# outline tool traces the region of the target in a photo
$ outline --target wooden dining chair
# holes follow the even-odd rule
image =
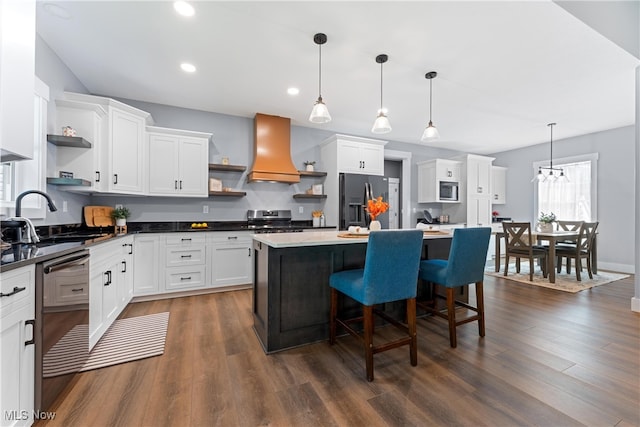
[[[529,280],[533,282],[534,262],[535,259],[540,259],[543,277],[547,278],[547,251],[541,246],[535,245],[531,233],[531,222],[502,222],[505,235],[505,265],[504,276],[508,276],[508,268],[511,256],[516,258],[516,272],[520,273],[520,260],[524,258],[528,259],[530,267]]]
[[[580,227],[578,239],[574,247],[562,245],[556,246],[556,255],[558,266],[561,266],[561,261],[563,257],[567,258],[567,273],[570,273],[570,260],[575,259],[576,280],[581,281],[581,274],[582,266],[581,259],[586,257],[587,263],[587,271],[590,279],[593,279],[592,266],[591,261],[595,235],[599,222],[583,222]]]
[[[580,229],[584,221],[578,221],[558,220],[557,223],[559,231],[574,231],[579,232]],[[576,245],[576,240],[564,240],[556,242],[556,248],[561,246],[565,248],[567,247],[575,249]],[[571,272],[571,258],[566,258],[566,270],[568,274]],[[561,258],[558,258],[557,266],[557,272],[560,273],[562,268]]]

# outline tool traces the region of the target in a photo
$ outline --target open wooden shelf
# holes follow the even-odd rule
[[[293,197],[295,199],[326,199],[327,197],[327,195],[323,194],[322,195],[310,194],[303,193],[301,194],[294,194]]]
[[[230,191],[210,191],[208,196],[215,196],[236,197],[242,197],[246,196],[246,192]]]
[[[300,177],[325,177],[327,176],[327,172],[315,171],[307,171],[299,170]]]
[[[47,184],[56,185],[80,186],[91,186],[91,181],[78,178],[61,178],[47,177]]]
[[[214,164],[210,163],[207,168],[211,171],[218,171],[239,172],[243,172],[246,170],[246,166],[240,165],[232,165]]]
[[[81,137],[70,137],[58,135],[47,134],[47,141],[57,146],[62,146],[80,148],[91,148],[92,146],[90,142],[85,139]]]

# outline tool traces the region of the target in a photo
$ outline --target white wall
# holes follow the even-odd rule
[[[635,126],[624,127],[562,140],[554,141],[554,158],[570,157],[582,154],[598,153],[597,211],[599,224],[598,249],[599,267],[629,272],[634,272],[634,242],[631,237],[635,232],[635,158]],[[511,217],[515,220],[536,221],[536,215],[533,211],[534,201],[534,184],[530,182],[534,174],[532,162],[549,160],[549,144],[545,143],[517,150],[493,154],[496,159],[493,164],[508,167],[507,176],[507,204],[500,208],[501,216]]]

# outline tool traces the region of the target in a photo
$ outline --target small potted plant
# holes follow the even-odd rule
[[[118,207],[114,209],[112,213],[112,217],[116,220],[116,226],[122,226],[126,225],[126,220],[130,215],[130,210],[123,206],[122,207]]]
[[[540,216],[538,219],[538,227],[539,231],[544,232],[553,232],[553,224],[556,220],[556,215],[552,212],[548,214],[541,212]]]
[[[314,169],[315,161],[305,161],[304,163],[306,171],[314,171]]]

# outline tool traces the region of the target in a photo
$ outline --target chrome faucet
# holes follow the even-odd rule
[[[21,214],[21,204],[22,200],[26,195],[34,193],[39,194],[44,197],[47,201],[50,212],[57,211],[57,209],[53,201],[49,195],[41,191],[35,190],[27,190],[18,195],[15,202],[15,216],[20,218]]]
[[[18,195],[15,202],[15,217],[21,217],[22,211],[21,203],[24,197],[29,194],[38,194],[42,196],[47,200],[48,206],[50,211],[58,211],[53,201],[49,195],[41,191],[35,190],[27,190]],[[22,227],[17,227],[17,242],[22,242],[23,235],[22,234]],[[30,232],[27,236],[27,243],[31,243],[31,237]]]

